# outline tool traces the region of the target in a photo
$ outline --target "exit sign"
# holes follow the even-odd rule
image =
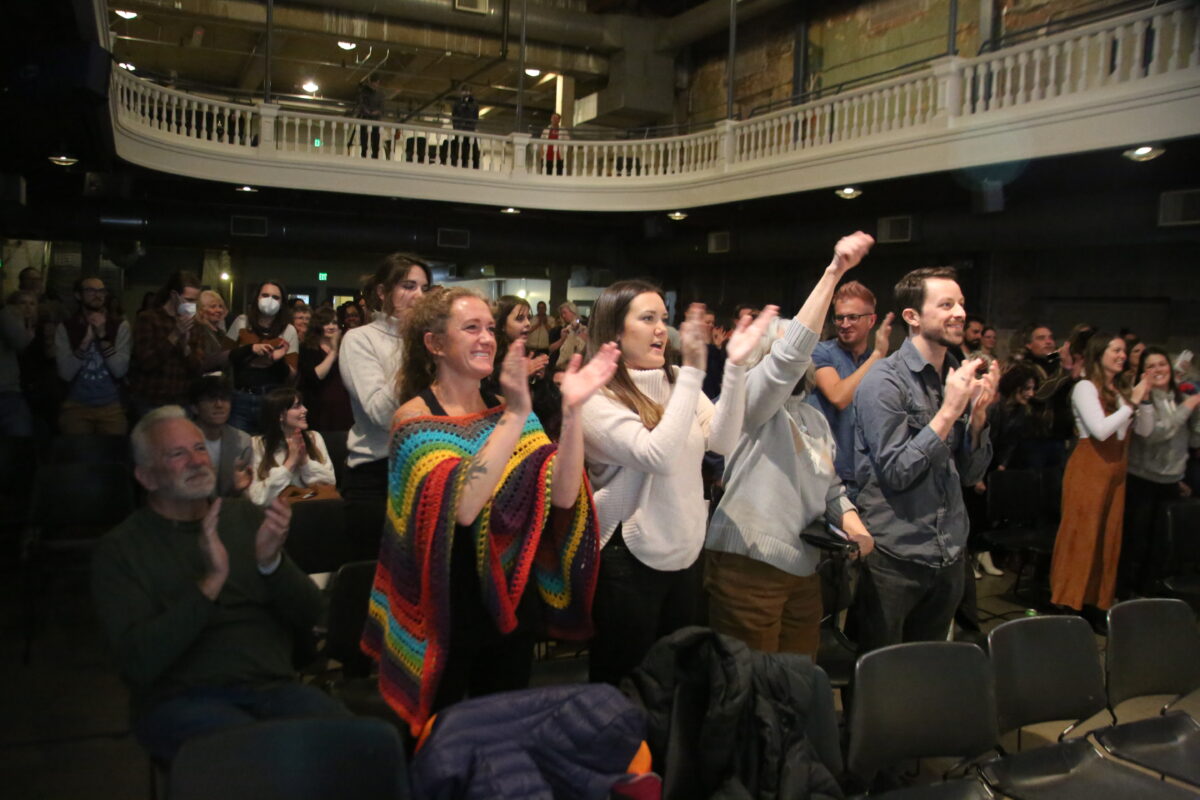
[[[327,272],[318,272],[318,281],[327,281],[328,277]]]

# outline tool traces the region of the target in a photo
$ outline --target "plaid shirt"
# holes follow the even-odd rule
[[[129,385],[131,392],[140,399],[152,404],[185,403],[191,383],[202,374],[203,348],[199,338],[199,325],[194,325],[190,332],[186,352],[179,343],[172,344],[168,337],[177,329],[175,318],[160,307],[140,312],[135,321]]]

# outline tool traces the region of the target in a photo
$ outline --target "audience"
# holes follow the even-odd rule
[[[500,381],[504,360],[511,345],[519,340],[525,346],[526,362],[534,413],[538,418],[551,441],[557,441],[561,424],[561,395],[548,370],[549,356],[532,352],[527,345],[527,337],[531,329],[530,308],[527,300],[508,294],[495,302],[494,314],[497,324],[495,335],[497,345],[493,375],[485,382],[485,388],[494,394],[500,393]]]
[[[1085,611],[1095,627],[1104,629],[1103,613],[1113,604],[1123,525],[1128,447],[1127,433],[1136,408],[1149,394],[1150,378],[1145,376],[1131,389],[1124,388],[1118,378],[1126,362],[1125,339],[1098,332],[1090,338],[1083,355],[1083,378],[1074,385],[1071,395],[1078,436],[1063,477],[1062,519],[1056,536],[1051,571],[1052,602],[1079,611]]]
[[[308,407],[311,428],[320,431],[348,431],[354,422],[348,393],[344,385],[337,365],[342,339],[342,333],[332,309],[319,308],[312,314],[312,325],[306,338],[302,340],[299,361],[300,385]]]
[[[704,307],[694,303],[681,327],[682,369],[668,365],[667,308],[658,287],[641,280],[615,282],[601,293],[592,311],[590,350],[595,358],[603,342],[616,341],[621,349],[620,361],[610,386],[590,399],[582,410],[588,465],[600,524],[601,562],[593,612],[595,631],[589,654],[590,679],[614,684],[637,665],[658,638],[696,621],[701,589],[701,556],[708,514],[702,487],[701,464],[706,449],[724,456],[732,452],[741,431],[745,405],[745,361],[776,313],[775,306],[765,310],[754,324],[744,317],[726,345],[727,359],[720,399],[715,405],[700,392],[707,360],[702,318]]]
[[[139,313],[133,328],[133,344],[128,384],[134,418],[139,418],[155,407],[170,404],[178,405],[185,402],[192,382],[202,374],[204,352],[195,323],[201,289],[199,278],[192,272],[178,270],[169,277],[152,307]]]
[[[178,406],[166,406],[144,415],[132,432],[136,476],[146,491],[146,504],[103,538],[92,559],[93,605],[131,695],[134,734],[153,757],[170,760],[185,740],[217,730],[277,717],[344,716],[346,709],[324,692],[296,681],[291,657],[297,641],[309,638],[323,606],[319,590],[283,551],[292,512],[279,500],[262,510],[241,499],[211,499],[217,482],[201,433]]]
[[[129,324],[112,312],[107,289],[101,278],[91,277],[78,280],[75,293],[80,308],[60,325],[55,335],[56,363],[59,376],[67,385],[66,397],[60,406],[58,423],[61,434],[94,434],[125,435],[129,429],[121,396],[121,382],[128,370],[132,351],[132,338]]]
[[[1039,373],[1033,366],[1023,362],[1016,362],[1001,377],[998,386],[1000,399],[989,411],[990,434],[993,446],[993,458],[990,470],[1021,469],[1032,469],[1038,464],[1038,456],[1031,449],[1040,433],[1031,404],[1038,387]]]
[[[291,382],[297,373],[299,345],[296,331],[289,322],[289,312],[282,307],[282,300],[287,293],[279,281],[268,280],[260,283],[252,294],[244,314],[235,319],[229,329],[228,336],[236,345],[229,355],[234,387],[231,425],[253,435],[257,433],[264,396],[272,390]]]
[[[404,336],[405,357],[394,394],[401,400],[391,441],[388,530],[382,541],[363,648],[383,661],[380,677],[384,697],[417,735],[431,714],[466,696],[523,688],[529,684],[537,617],[542,614],[551,637],[586,637],[596,572],[597,525],[584,475],[584,450],[578,408],[613,376],[617,354],[614,343],[600,348],[586,367],[580,368],[581,357],[572,358],[561,383],[563,428],[559,446],[551,444],[531,410],[527,362],[519,339],[510,345],[499,377],[504,400],[483,390],[481,383],[492,374],[495,347],[494,322],[488,303],[469,289],[451,289],[431,293],[408,310]]]
[[[547,304],[543,301],[538,301],[536,308],[536,314],[531,320],[529,332],[527,336],[526,351],[530,355],[550,354],[551,331],[556,325],[556,321],[547,315]]]
[[[863,560],[856,600],[860,652],[900,642],[944,639],[963,594],[966,571],[963,560],[969,527],[961,487],[981,480],[993,455],[987,429],[987,411],[994,399],[1000,369],[995,362],[982,378],[976,375],[983,362],[976,358],[961,364],[946,351],[962,341],[965,302],[953,268],[922,268],[906,274],[896,286],[896,303],[909,334],[902,347],[865,376],[855,397],[856,474],[859,487],[857,502],[865,526],[875,538],[876,546]]]
[[[360,326],[363,322],[362,315],[358,305],[353,301],[347,301],[339,305],[336,312],[339,326],[343,333]]]
[[[232,391],[228,383],[220,377],[210,375],[198,379],[193,385],[190,396],[192,417],[202,432],[210,462],[215,468],[217,481],[216,496],[221,497],[240,496],[249,486],[252,479],[251,464],[250,435],[228,424],[232,402]]]
[[[576,306],[573,302],[565,301],[558,307],[561,327],[549,346],[551,357],[554,361],[553,371],[558,372],[565,370],[575,355],[581,355],[588,351],[588,328],[583,323]]]
[[[288,487],[310,488],[320,485],[332,486],[336,484],[334,468],[320,433],[309,429],[306,409],[299,391],[285,387],[272,390],[264,399],[259,427],[263,434],[252,437],[252,481],[247,491],[247,498],[258,506],[268,506]]]
[[[207,373],[222,373],[228,368],[230,351],[233,347],[233,342],[227,337],[225,322],[228,312],[223,298],[216,291],[206,290],[200,294],[196,328],[199,332],[200,346],[203,352],[203,370]]]
[[[299,341],[303,341],[307,335],[312,316],[312,309],[305,303],[301,300],[293,304],[291,311],[291,321],[297,337]]]
[[[797,534],[824,521],[843,530],[868,555],[873,544],[834,469],[832,432],[822,414],[804,401],[813,349],[837,282],[866,255],[874,240],[860,232],[839,240],[831,263],[794,319],[786,325],[775,319],[745,361],[747,394],[743,433],[726,461],[725,491],[712,519],[705,543],[704,585],[708,596],[709,626],[764,652],[797,652],[815,658],[820,642],[819,626],[823,615],[820,577],[815,574],[819,554]]]
[[[31,412],[22,390],[19,356],[34,339],[37,309],[35,296],[29,292],[17,291],[10,295],[0,313],[0,435],[27,437],[33,435],[33,424]]]
[[[1023,350],[1018,357],[1036,370],[1038,388],[1031,405],[1038,433],[1031,445],[1032,468],[1058,467],[1065,464],[1067,443],[1073,436],[1073,415],[1070,408],[1071,388],[1078,377],[1069,343],[1058,349],[1053,334],[1048,326],[1037,324],[1029,328]]]

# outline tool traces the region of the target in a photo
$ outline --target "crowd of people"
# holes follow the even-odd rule
[[[823,612],[818,550],[799,536],[805,532],[853,542],[860,568],[851,625],[861,652],[903,641],[945,639],[979,572],[1002,573],[986,542],[986,492],[996,470],[1062,470],[1062,513],[1049,575],[1055,605],[1095,615],[1119,598],[1153,593],[1167,565],[1155,522],[1161,505],[1190,494],[1189,458],[1200,442],[1200,395],[1185,381],[1190,357],[1081,324],[1060,345],[1048,325],[1032,324],[1002,358],[993,327],[971,314],[953,268],[914,269],[895,284],[894,311],[879,315],[875,293],[847,275],[869,254],[874,239],[859,231],[843,238],[795,316],[784,320],[777,306],[739,306],[727,322],[693,302],[673,328],[662,291],[650,282],[624,279],[604,289],[585,320],[570,301],[554,309],[509,295],[492,302],[467,289],[433,286],[430,268],[413,255],[391,254],[365,284],[365,303],[309,309],[273,279],[255,285],[247,308],[226,327],[228,305],[189,272],[176,272],[132,322],[120,318],[98,277],[77,282],[74,310],[49,330],[41,328],[33,275],[4,308],[0,358],[0,427],[7,436],[33,434],[24,351],[52,362],[61,385],[56,426],[64,433],[131,434],[136,479],[145,490],[146,506],[105,538],[94,558],[96,607],[135,702],[135,732],[152,754],[166,759],[191,735],[257,718],[346,711],[293,681],[291,648],[316,617],[321,596],[286,554],[291,505],[312,496],[343,498],[350,554],[377,561],[362,649],[378,661],[381,694],[416,736],[434,712],[465,697],[528,686],[536,640],[546,637],[587,641],[590,680],[615,684],[638,666],[657,639],[700,621],[761,651],[816,655]],[[326,436],[345,436],[345,464],[335,464]]]

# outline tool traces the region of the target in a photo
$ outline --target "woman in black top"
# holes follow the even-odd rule
[[[291,383],[297,373],[299,343],[288,312],[281,304],[287,293],[279,281],[269,280],[261,283],[252,294],[245,313],[237,318],[231,326],[227,335],[236,344],[230,355],[234,387],[232,409],[229,424],[253,435],[260,433],[259,420],[263,397],[273,389]]]
[[[299,362],[300,381],[307,405],[311,428],[320,431],[348,431],[354,422],[349,397],[341,378],[337,363],[342,333],[332,309],[318,308],[313,314],[308,334],[301,346]]]

